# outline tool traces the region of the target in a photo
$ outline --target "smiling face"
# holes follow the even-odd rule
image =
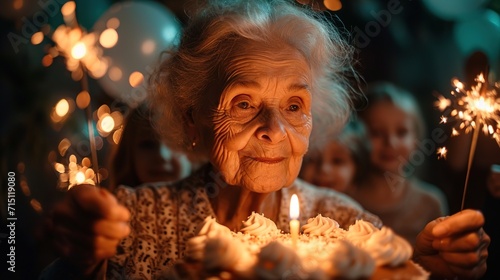
[[[203,148],[210,152],[210,161],[229,185],[241,186],[253,192],[264,193],[274,191],[291,185],[297,176],[301,165],[303,155],[306,153],[312,126],[310,82],[310,72],[304,59],[298,52],[287,49],[280,52],[272,51],[255,51],[242,53],[256,53],[256,55],[237,56],[231,63],[232,67],[228,70],[231,77],[230,81],[224,88],[222,94],[215,92],[210,96],[219,100],[219,104],[211,112],[195,112],[194,119],[199,129],[198,135],[203,135],[201,141]],[[206,113],[213,116],[211,120],[207,121]]]
[[[381,101],[374,104],[366,113],[365,119],[372,144],[371,161],[374,167],[382,171],[387,171],[395,173],[408,162],[411,152],[414,150],[417,137],[417,132],[414,117],[405,111],[388,101]]]
[[[330,188],[342,192],[347,192],[350,186],[354,183],[354,179],[356,174],[356,164],[354,159],[352,153],[347,146],[342,144],[338,141],[331,141],[326,145],[324,150],[314,155],[302,169],[302,175],[303,179],[315,185]]]

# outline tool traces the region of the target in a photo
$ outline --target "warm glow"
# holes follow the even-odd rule
[[[76,7],[76,5],[74,1],[69,1],[63,5],[61,9],[61,14],[62,12],[63,16],[68,16],[72,15],[75,11]]]
[[[78,60],[84,58],[87,53],[87,48],[83,42],[78,42],[72,47],[71,51],[71,55],[73,58]]]
[[[114,143],[117,144],[120,142],[121,136],[122,136],[123,128],[119,128],[121,129],[116,130],[113,134],[112,138]]]
[[[152,40],[147,40],[142,43],[141,50],[143,54],[148,55],[154,52],[156,45],[154,41]]]
[[[448,99],[442,96],[438,96],[438,101],[437,101],[434,103],[436,107],[438,107],[440,111],[444,111],[447,107],[451,105],[451,100]]]
[[[117,29],[120,25],[120,21],[119,19],[114,17],[114,18],[109,19],[106,23],[106,27],[108,28]]]
[[[45,55],[42,59],[42,65],[46,67],[50,66],[53,62],[53,58],[52,55],[49,54]]]
[[[97,115],[100,120],[102,118],[106,115],[104,114],[108,114],[110,113],[110,109],[108,105],[104,104],[103,105],[99,107],[97,111]]]
[[[58,150],[61,156],[64,156],[71,145],[71,141],[66,138],[62,139],[58,145]]]
[[[56,105],[55,109],[55,113],[60,117],[64,117],[69,111],[69,104],[67,100],[65,99],[61,99]]]
[[[108,72],[108,75],[111,80],[116,82],[120,80],[122,77],[122,72],[120,68],[115,66],[114,66],[110,68]]]
[[[290,219],[295,220],[297,220],[299,217],[299,211],[300,213],[299,207],[299,203],[298,198],[296,194],[293,194],[291,198],[290,207]]]
[[[44,38],[44,34],[40,31],[35,33],[34,33],[31,38],[31,42],[33,45],[37,45],[41,43],[42,42]]]
[[[78,171],[75,176],[75,182],[78,186],[78,184],[82,184],[86,179],[85,175],[82,171]]]
[[[333,11],[337,11],[341,9],[342,8],[342,4],[340,0],[324,0],[323,3],[327,9]]]
[[[144,79],[144,77],[142,73],[135,71],[137,72],[133,72],[129,77],[129,82],[132,87],[137,87],[141,85]]]
[[[77,106],[81,109],[85,109],[90,103],[91,99],[90,94],[86,91],[82,91],[77,95],[76,102]]]
[[[105,48],[111,48],[115,46],[118,40],[118,34],[115,29],[109,28],[108,28],[101,33],[99,40],[100,44]]]
[[[439,147],[437,150],[438,157],[439,159],[442,158],[446,159],[447,152],[448,152],[446,147]]]
[[[16,10],[19,10],[23,8],[24,4],[24,0],[14,0],[13,4],[13,8]]]
[[[115,124],[114,120],[110,115],[106,115],[100,122],[102,131],[106,132],[107,133],[111,132],[114,128]]]
[[[57,163],[54,164],[54,168],[57,172],[61,173],[65,173],[65,166],[63,164],[55,162]]]
[[[441,116],[440,119],[440,123],[447,123],[447,117]]]

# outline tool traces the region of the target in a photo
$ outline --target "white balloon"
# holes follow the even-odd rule
[[[109,58],[108,73],[98,80],[103,89],[111,96],[120,101],[124,102],[134,108],[147,97],[146,87],[147,79],[160,61],[160,54],[164,51],[177,45],[180,36],[181,26],[174,14],[161,4],[150,1],[127,1],[112,5],[95,24],[93,30],[99,35],[109,28],[115,29],[119,39],[114,43],[115,33],[107,31],[103,35],[114,36],[109,38],[100,38],[100,42],[106,42],[102,45],[113,47],[103,49],[103,56]]]
[[[442,19],[447,20],[453,20],[463,18],[470,16],[475,12],[482,8],[488,0],[423,0],[424,6],[436,16]]]
[[[484,10],[476,16],[456,23],[454,27],[454,37],[457,44],[462,53],[466,55],[470,55],[475,51],[483,51],[488,57],[490,65],[492,65],[498,61],[500,54],[500,15],[496,12],[492,10]]]

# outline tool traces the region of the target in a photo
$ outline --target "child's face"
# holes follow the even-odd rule
[[[326,146],[325,150],[306,163],[303,168],[301,176],[304,180],[308,181],[315,185],[330,188],[342,192],[346,192],[353,182],[356,170],[356,166],[350,150],[345,146],[336,141],[332,141]]]
[[[371,161],[373,166],[381,171],[399,174],[408,161],[411,153],[414,150],[417,137],[415,124],[413,116],[392,104],[388,101],[382,101],[374,104],[371,107],[366,113],[365,121],[372,144]]]

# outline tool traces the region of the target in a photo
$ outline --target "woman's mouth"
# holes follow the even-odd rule
[[[253,160],[264,163],[269,164],[275,164],[280,162],[284,160],[286,158],[282,157],[271,158],[263,157],[254,157]]]

